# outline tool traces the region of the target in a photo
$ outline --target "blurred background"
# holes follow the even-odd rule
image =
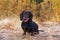
[[[10,18],[15,17],[19,17],[19,16],[22,11],[27,9],[27,10],[31,11],[34,16],[34,20],[35,19],[39,21],[60,21],[60,3],[59,5],[60,0],[0,0],[0,19],[3,19],[9,17]]]
[[[60,40],[60,0],[0,0],[0,40]],[[21,24],[20,17],[19,17],[22,12],[22,11],[26,10],[27,10],[32,12],[33,16],[33,21],[34,21],[38,24],[39,28],[39,30],[43,30],[45,32],[39,32],[39,35],[31,36],[28,34],[26,36],[22,36],[23,30],[21,28]]]

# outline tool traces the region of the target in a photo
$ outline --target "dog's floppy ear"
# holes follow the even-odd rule
[[[29,11],[30,15],[29,17],[30,17],[31,20],[33,18],[33,14],[30,12]]]
[[[20,15],[20,20],[24,19],[23,18],[23,14],[24,10]]]

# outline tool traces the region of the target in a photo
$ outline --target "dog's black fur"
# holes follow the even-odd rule
[[[26,35],[26,32],[31,33],[33,36],[35,32],[36,33],[38,34],[39,33],[38,30],[38,25],[34,22],[32,20],[33,16],[31,12],[27,11],[23,11],[20,15],[20,20],[22,21],[21,26],[24,32],[23,34]],[[28,17],[29,18],[27,22],[24,22],[23,16],[24,18],[25,16],[25,21]]]

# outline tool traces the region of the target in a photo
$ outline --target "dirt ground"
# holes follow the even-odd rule
[[[60,40],[60,22],[52,22],[48,21],[40,23],[39,21],[39,24],[36,20],[36,22],[39,26],[39,30],[44,30],[44,32],[40,31],[38,35],[31,36],[28,34],[23,36],[22,34],[23,32],[21,28],[21,21],[18,19],[14,19],[16,18],[12,19],[8,19],[0,20],[0,40]]]

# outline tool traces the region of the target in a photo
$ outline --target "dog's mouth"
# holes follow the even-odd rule
[[[24,22],[28,22],[29,18],[25,18],[27,19],[23,19]]]

